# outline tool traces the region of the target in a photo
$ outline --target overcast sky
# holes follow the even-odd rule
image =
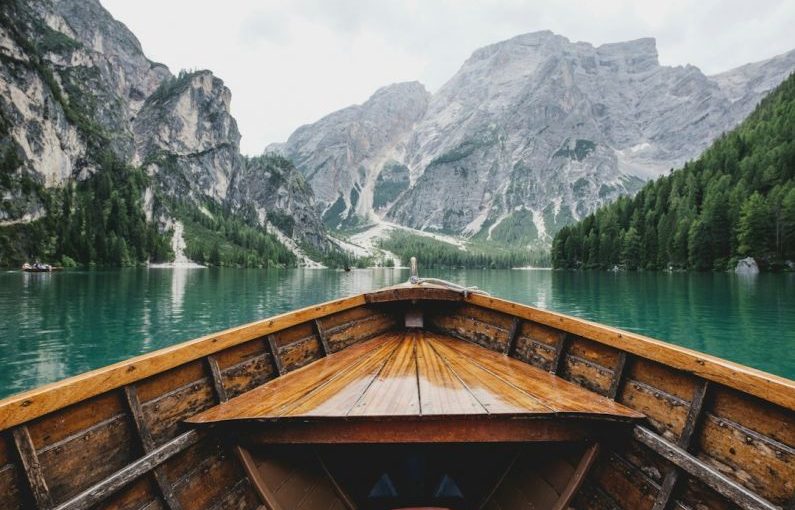
[[[243,153],[259,154],[269,142],[284,141],[295,128],[348,105],[363,102],[380,86],[400,81],[419,80],[432,92],[438,89],[476,48],[523,33],[548,29],[574,40],[598,44],[655,36],[662,65],[694,64],[708,75],[795,49],[795,0],[555,0],[267,0],[100,0],[104,6],[138,36],[148,57],[169,66],[174,74],[181,69],[211,69],[233,91],[232,111],[240,127]]]

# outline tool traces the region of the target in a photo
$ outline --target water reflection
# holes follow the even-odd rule
[[[328,300],[407,281],[408,270],[386,268],[346,272],[325,270],[133,269],[110,271],[71,271],[50,274],[0,273],[0,395],[5,395],[228,327]],[[497,296],[621,327],[724,357],[793,378],[795,366],[795,275],[761,274],[751,279],[732,274],[582,273],[542,271],[422,271],[422,275],[448,279],[464,285],[481,287]]]

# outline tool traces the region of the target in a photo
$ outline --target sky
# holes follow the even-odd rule
[[[524,33],[549,29],[572,40],[600,44],[654,36],[662,65],[695,65],[709,75],[795,49],[795,1],[783,0],[387,0],[100,0],[103,5],[137,35],[148,58],[168,65],[174,74],[181,69],[211,69],[232,91],[232,111],[242,135],[241,150],[247,154],[260,154],[269,143],[284,141],[297,127],[317,120],[338,109],[363,102],[379,87],[397,82],[418,80],[434,93],[477,48]]]

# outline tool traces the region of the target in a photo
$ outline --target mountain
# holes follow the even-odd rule
[[[213,251],[220,262],[252,264],[291,263],[304,256],[301,246],[319,254],[334,248],[317,213],[314,195],[290,162],[280,158],[246,158],[239,153],[240,132],[230,112],[231,92],[211,71],[182,72],[173,76],[166,66],[147,60],[136,37],[94,0],[53,0],[38,2],[15,0],[0,5],[0,144],[2,179],[0,183],[0,263],[16,263],[29,257],[58,258],[65,256],[84,263],[128,263],[173,257],[168,245],[181,246],[179,239],[167,240],[173,232],[184,233],[188,250],[208,262]]]
[[[305,175],[315,191],[319,203],[325,209],[324,218],[334,226],[353,223],[362,218],[368,218],[371,211],[394,200],[387,188],[400,189],[403,182],[408,183],[408,170],[395,162],[406,160],[406,145],[415,125],[425,114],[431,96],[419,82],[408,82],[380,88],[365,104],[352,106],[331,114],[312,125],[299,128],[282,147],[269,147],[287,155]],[[371,169],[387,169],[383,172],[375,172]]]
[[[795,269],[795,73],[762,100],[753,113],[737,128],[721,137],[695,161],[644,186],[633,199],[625,197],[560,230],[554,239],[552,254],[554,266],[564,268],[610,268],[622,266],[628,269],[686,269],[723,271],[734,269],[740,257],[753,257],[763,269]]]
[[[795,69],[795,51],[709,78],[694,66],[660,66],[654,38],[598,46],[566,39],[548,31],[520,36],[476,50],[453,77],[431,96],[418,83],[400,84],[380,89],[368,102],[333,113],[315,123],[299,128],[277,150],[295,162],[315,190],[327,224],[339,228],[379,218],[412,228],[521,245],[547,244],[558,229],[622,195],[635,193],[645,182],[697,156],[712,140],[741,121],[769,90]]]

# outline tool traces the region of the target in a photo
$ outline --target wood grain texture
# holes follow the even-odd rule
[[[333,479],[329,474],[321,459],[312,447],[294,447],[284,449],[278,448],[258,449],[250,452],[251,464],[256,471],[255,475],[268,495],[266,506],[272,510],[326,510],[331,508],[350,509],[348,499],[340,495]]]
[[[706,379],[759,397],[782,406],[790,410],[795,410],[795,381],[794,381],[689,349],[669,344],[652,338],[562,314],[540,309],[498,298],[477,294],[471,294],[465,298],[467,302],[556,328],[666,365],[695,374]]]
[[[478,347],[469,343],[436,335],[433,344],[435,348],[445,350],[445,352],[455,351],[458,355],[451,357],[459,362],[481,367],[491,376],[504,381],[533,398],[556,413],[566,413],[588,415],[601,415],[612,416],[618,419],[622,418],[633,419],[642,418],[642,415],[608,399],[594,394],[574,384],[517,360]]]
[[[344,310],[348,310],[365,304],[364,295],[357,295],[309,307],[226,330],[137,357],[112,365],[12,396],[0,401],[0,431],[4,430],[69,405],[140,380],[169,369],[231,347],[304,322]]]
[[[333,354],[295,371],[271,381],[240,396],[188,419],[188,423],[204,423],[221,420],[225,420],[234,415],[233,419],[260,418],[264,416],[280,417],[294,406],[298,405],[313,392],[321,388],[375,356],[384,357],[396,347],[398,340],[394,338],[379,338],[355,345],[340,353]]]
[[[292,422],[270,422],[238,425],[225,432],[238,435],[244,445],[311,444],[392,444],[465,443],[509,443],[598,441],[623,437],[631,432],[629,425],[579,419],[563,418],[547,415],[532,418],[509,415],[477,415],[466,418],[437,416],[424,419],[414,416],[395,417],[388,420],[371,419],[323,420],[300,420]]]
[[[148,453],[156,448],[155,442],[144,420],[143,412],[135,385],[129,385],[124,388],[125,396],[130,413],[133,419],[133,423],[144,451]],[[158,466],[153,469],[153,474],[156,484],[165,503],[170,510],[182,510],[182,508],[174,496],[172,489],[167,480],[161,466]]]
[[[161,446],[105,479],[55,508],[55,510],[80,510],[88,508],[108,497],[146,473],[157,467],[170,458],[194,444],[201,438],[200,433],[193,431],[189,431]]]
[[[596,459],[599,453],[600,447],[599,443],[594,443],[586,449],[568,483],[561,493],[552,510],[564,510],[568,509],[576,494]]]
[[[634,429],[633,434],[635,438],[686,472],[742,508],[746,510],[780,510],[780,508],[739,484],[677,446],[670,443],[661,437],[645,428],[639,426]]]
[[[208,423],[243,420],[294,421],[300,419],[343,419],[410,416],[421,417],[482,415],[539,416],[543,415],[592,418],[622,421],[642,419],[642,415],[609,399],[597,396],[572,383],[514,359],[471,343],[435,333],[407,331],[382,336],[326,357],[308,366],[269,382],[257,389],[190,418],[189,423]]]
[[[12,430],[13,439],[16,447],[17,453],[22,463],[22,468],[30,490],[36,502],[37,506],[41,509],[47,509],[51,507],[53,502],[48,485],[44,476],[42,467],[27,427],[21,426]]]
[[[403,334],[397,349],[391,353],[383,367],[352,408],[345,413],[348,416],[381,416],[414,415],[421,414],[419,393],[418,388],[416,350],[417,340],[413,334]]]

